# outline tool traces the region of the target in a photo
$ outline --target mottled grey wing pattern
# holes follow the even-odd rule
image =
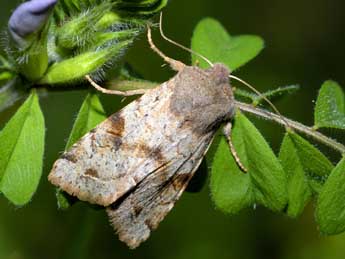
[[[201,138],[195,148],[195,150],[191,150],[190,156],[186,157],[182,160],[174,160],[169,164],[151,173],[141,182],[133,190],[111,206],[106,209],[111,222],[119,236],[119,239],[124,242],[132,249],[137,247],[149,237],[151,231],[157,228],[159,224],[173,207],[175,203],[179,198],[187,186],[195,171],[198,167],[213,138],[214,133],[211,132]]]
[[[105,206],[112,223],[122,241],[126,242],[130,247],[134,248],[149,237],[151,230],[156,228],[160,222],[172,208],[196,170],[209,146],[216,131],[222,122],[230,119],[234,112],[233,96],[228,80],[229,71],[222,65],[217,65],[207,70],[187,66],[169,81],[154,89],[150,90],[141,97],[110,117],[86,135],[56,161],[49,176],[50,181],[68,193],[77,197],[81,200]]]
[[[132,102],[120,111],[110,117],[81,139],[69,150],[62,155],[55,163],[49,177],[50,181],[71,195],[77,196],[81,200],[105,206],[111,204],[142,181],[148,174],[169,163],[171,168],[176,165],[170,161],[177,160],[184,161],[200,142],[203,135],[203,126],[196,120],[207,114],[208,103],[199,105],[200,99],[191,99],[190,95],[186,95],[189,99],[184,100],[185,96],[175,96],[179,87],[176,81],[185,79],[190,81],[190,70],[183,73],[179,73],[176,77],[156,88],[151,90],[136,101]],[[204,72],[191,68],[196,74],[204,73],[204,80],[200,82],[201,86],[209,75]],[[207,97],[212,106],[214,101],[208,94]],[[176,109],[177,102],[181,102],[178,107],[186,107],[181,110]],[[194,102],[198,112],[193,112]]]
[[[162,86],[152,90],[110,117],[86,135],[56,161],[49,176],[50,181],[71,195],[75,195],[81,200],[105,206],[110,205],[125,193],[136,185],[149,173],[155,170],[173,158],[171,156],[178,147],[175,142],[176,131],[170,125],[178,122],[169,111],[169,98],[171,94],[164,83]],[[155,120],[151,118],[160,118]]]

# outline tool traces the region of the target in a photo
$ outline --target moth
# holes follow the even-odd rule
[[[156,48],[151,39],[150,29],[148,29],[149,40],[151,47],[167,61],[177,73],[174,77],[155,88],[146,91],[142,96],[111,116],[88,133],[76,143],[56,161],[49,175],[49,181],[71,195],[75,196],[80,200],[106,207],[106,211],[114,228],[119,236],[120,240],[124,242],[131,248],[136,248],[149,237],[151,231],[157,228],[160,223],[178,200],[196,171],[207,151],[218,129],[225,123],[224,132],[229,140],[231,127],[230,122],[234,115],[235,109],[234,97],[229,81],[229,71],[223,64],[216,64],[212,67],[204,70],[196,66],[189,66],[165,56]],[[100,87],[93,83],[95,87]]]

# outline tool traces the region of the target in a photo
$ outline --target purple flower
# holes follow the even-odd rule
[[[15,42],[19,44],[23,43],[26,37],[35,32],[39,31],[44,25],[47,19],[49,18],[50,12],[57,2],[57,0],[31,0],[23,3],[16,8],[10,18],[8,25],[9,31],[11,35]]]

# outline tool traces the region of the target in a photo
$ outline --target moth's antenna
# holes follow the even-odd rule
[[[114,90],[104,88],[96,83],[91,77],[90,75],[85,75],[85,79],[96,89],[101,92],[105,94],[109,94],[122,96],[126,96],[141,95],[146,93],[147,89],[140,89],[124,91]]]
[[[290,128],[289,125],[289,124],[284,118],[277,108],[276,107],[270,100],[261,93],[254,87],[245,81],[240,78],[233,75],[229,75],[229,79],[230,78],[234,79],[238,81],[246,86],[254,92],[269,104],[272,109],[276,112],[276,114],[280,116],[281,118],[285,123],[288,128]]]
[[[186,65],[177,60],[171,58],[167,56],[161,51],[157,48],[152,39],[151,29],[149,25],[147,25],[147,36],[149,44],[152,50],[157,53],[157,54],[163,58],[163,60],[169,64],[173,70],[177,71],[181,71],[185,66]]]
[[[170,43],[183,49],[197,56],[202,59],[206,62],[212,67],[215,65],[208,59],[204,56],[199,53],[196,52],[191,49],[186,47],[179,43],[169,38],[164,34],[162,26],[163,20],[163,14],[164,13],[160,12],[160,16],[159,27],[160,33],[163,39],[164,39]]]
[[[159,28],[162,38],[169,42],[170,43],[179,47],[197,56],[205,61],[212,67],[215,65],[211,62],[211,61],[201,54],[196,52],[191,49],[186,47],[179,43],[169,38],[164,34],[162,26],[163,22],[163,14],[161,11],[160,13]],[[272,109],[284,120],[288,128],[290,126],[273,103],[266,97],[261,93],[254,87],[245,81],[233,75],[229,75],[229,79],[230,78],[234,79],[240,82],[246,86],[254,92],[260,97],[267,102]]]

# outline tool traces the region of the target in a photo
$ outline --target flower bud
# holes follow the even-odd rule
[[[58,63],[53,64],[48,70],[44,77],[37,84],[59,84],[81,79],[85,75],[93,72],[114,58],[122,55],[124,49],[133,41],[123,41],[116,44],[114,44],[106,48],[100,50],[90,51],[86,52],[75,57],[64,60]]]
[[[31,81],[36,81],[45,73],[48,66],[48,58],[47,41],[48,27],[45,26],[53,8],[57,2],[57,0],[32,0],[23,3],[17,7],[9,19],[8,28],[12,41],[12,48],[11,52],[12,58],[16,61],[19,72],[26,78]]]
[[[23,46],[27,45],[27,41],[30,36],[35,33],[41,30],[45,24],[50,15],[50,12],[57,2],[57,0],[34,0],[25,2],[17,7],[9,19],[8,28],[14,42],[23,47]]]
[[[100,19],[104,16],[104,13],[108,13],[112,6],[106,1],[103,3],[89,8],[72,17],[58,28],[56,36],[56,42],[57,46],[62,48],[67,49],[73,50],[77,48],[83,48],[91,42],[93,42],[93,34],[98,30],[95,26]]]

